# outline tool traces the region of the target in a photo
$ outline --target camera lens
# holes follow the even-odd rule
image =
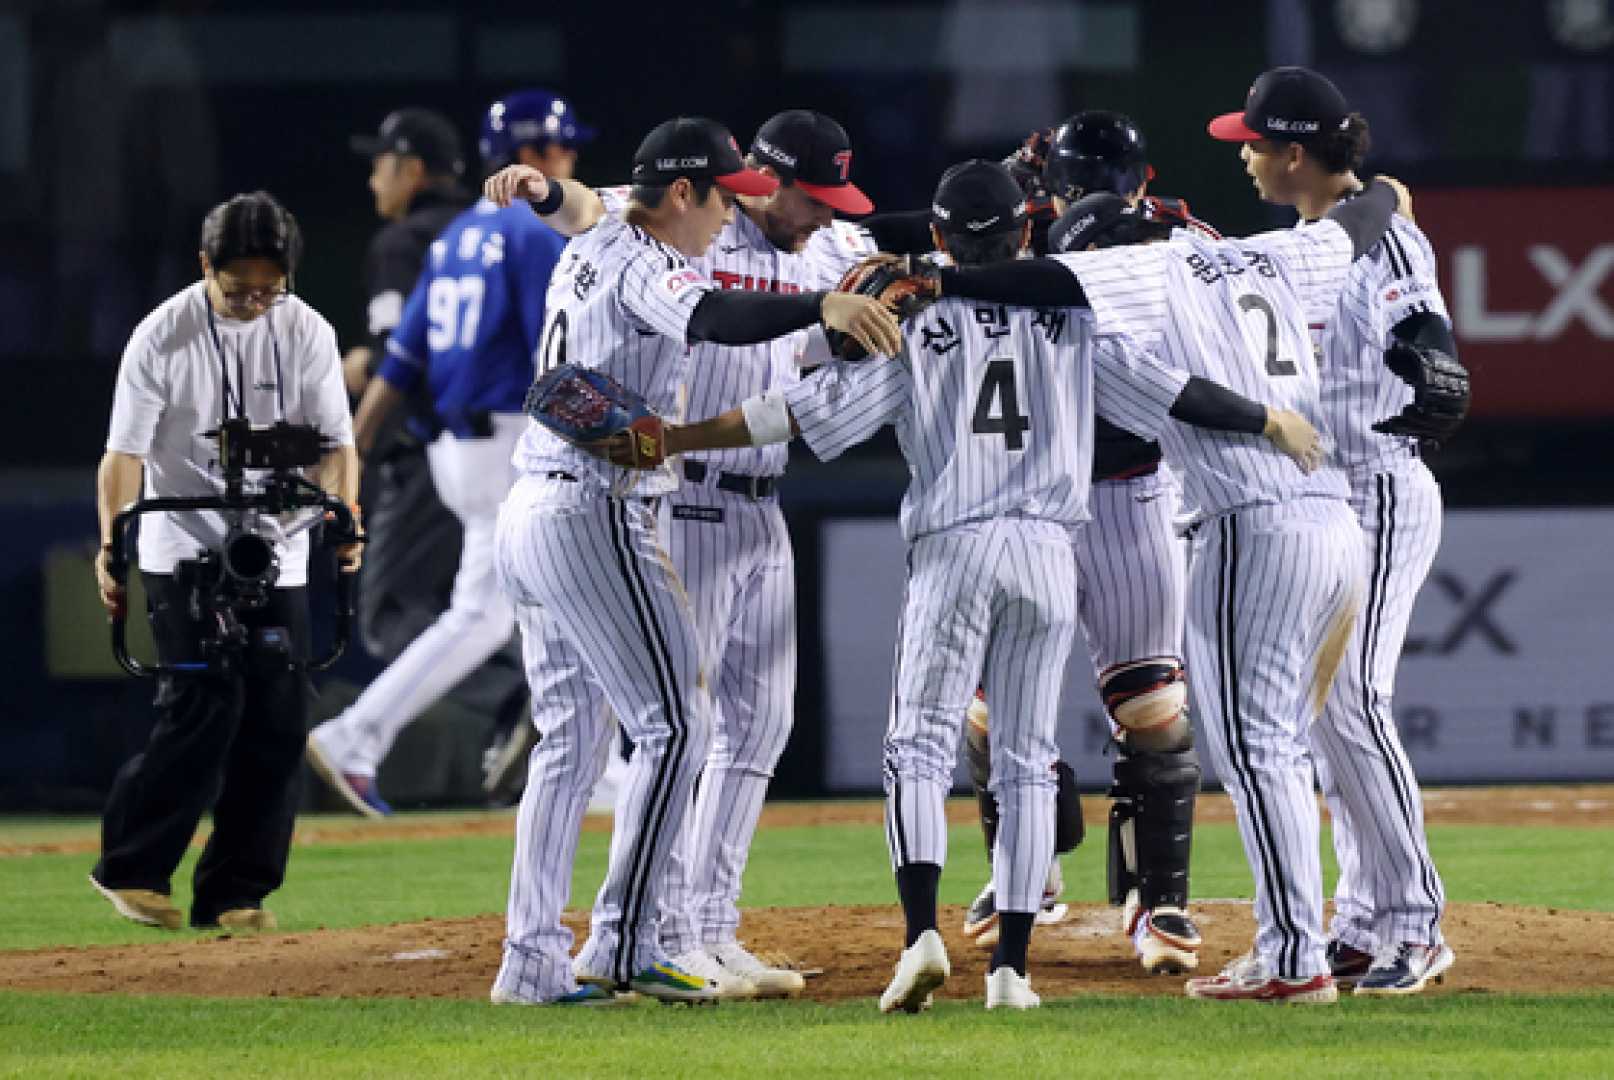
[[[277,574],[278,568],[273,546],[265,539],[252,533],[238,532],[227,538],[224,549],[224,568],[229,575],[243,583],[266,586],[272,583]]]

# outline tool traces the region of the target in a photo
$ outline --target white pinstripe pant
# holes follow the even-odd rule
[[[1438,944],[1445,897],[1442,883],[1428,849],[1419,784],[1399,738],[1391,708],[1397,668],[1416,596],[1432,565],[1439,546],[1443,513],[1439,487],[1423,462],[1408,457],[1404,465],[1353,480],[1352,506],[1365,533],[1367,588],[1364,605],[1313,743],[1319,751],[1317,772],[1334,824],[1334,846],[1340,870],[1331,935],[1368,953],[1402,942]]]
[[[1213,765],[1233,801],[1255,888],[1256,952],[1269,972],[1293,979],[1328,972],[1323,931],[1319,819],[1306,740],[1330,672],[1319,671],[1319,655],[1331,632],[1348,633],[1339,621],[1353,616],[1361,593],[1361,532],[1344,500],[1305,497],[1277,507],[1252,507],[1208,519],[1195,532],[1189,574],[1187,655],[1194,706]]]
[[[655,510],[644,501],[605,499],[567,481],[525,477],[516,484],[500,513],[496,544],[500,582],[515,600],[540,740],[532,752],[527,786],[519,811],[503,964],[495,984],[502,990],[531,1000],[548,1000],[575,988],[566,954],[572,937],[559,921],[567,899],[581,818],[609,751],[615,714],[636,746],[616,812],[607,874],[595,901],[590,937],[577,955],[581,968],[622,980],[664,956],[655,930],[671,851],[692,800],[692,788],[710,739],[710,708],[687,598],[658,541]]]
[[[945,865],[947,845],[945,809],[966,710],[978,685],[992,704],[991,789],[1001,811],[993,858],[993,882],[999,911],[1037,912],[1054,849],[1058,705],[1064,669],[1076,630],[1076,574],[1070,529],[1062,524],[1024,519],[995,519],[965,524],[919,538],[910,547],[903,613],[899,629],[892,713],[885,743],[886,833],[894,869],[913,863]]]
[[[773,771],[785,747],[792,725],[797,653],[794,559],[784,518],[775,499],[756,499],[686,480],[677,496],[662,501],[661,526],[669,555],[690,596],[703,653],[714,676],[714,734],[691,816],[675,851],[661,928],[662,945],[675,957],[693,947],[734,941],[741,918],[737,907],[742,877]]]
[[[1181,657],[1185,613],[1187,568],[1186,545],[1176,532],[1173,521],[1179,501],[1176,485],[1161,471],[1132,479],[1094,482],[1089,499],[1090,520],[1081,528],[1076,547],[1081,628],[1097,675],[1114,665],[1152,656]]]

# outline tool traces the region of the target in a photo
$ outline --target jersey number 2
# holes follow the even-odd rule
[[[474,345],[479,322],[485,287],[484,279],[475,275],[466,275],[458,278],[436,278],[430,284],[427,295],[428,334],[426,343],[433,352],[440,353],[456,346],[467,349]]]
[[[1279,340],[1277,315],[1265,297],[1252,293],[1239,296],[1238,305],[1243,312],[1258,311],[1264,316],[1266,331],[1265,370],[1269,375],[1279,377],[1296,375],[1298,371],[1295,362],[1279,358]]]
[[[973,413],[972,432],[976,434],[1002,434],[1007,449],[1018,451],[1024,449],[1024,434],[1031,426],[1029,417],[1019,411],[1015,367],[1012,359],[993,359],[988,361]],[[993,417],[994,398],[997,403],[997,415]]]

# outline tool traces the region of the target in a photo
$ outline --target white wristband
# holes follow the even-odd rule
[[[789,442],[793,437],[791,413],[783,396],[778,394],[763,394],[744,400],[740,407],[750,434],[752,445],[759,446]]]

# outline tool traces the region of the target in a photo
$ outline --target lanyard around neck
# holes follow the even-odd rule
[[[230,418],[232,405],[236,417],[245,418],[245,392],[247,387],[244,370],[243,352],[238,343],[236,349],[236,381],[233,388],[229,374],[226,353],[218,330],[210,297],[204,287],[204,302],[206,306],[209,332],[219,359],[221,375],[222,419]],[[284,420],[286,416],[283,372],[277,336],[274,331],[270,314],[267,310],[262,317],[266,323],[272,346],[276,376],[278,419]]]

